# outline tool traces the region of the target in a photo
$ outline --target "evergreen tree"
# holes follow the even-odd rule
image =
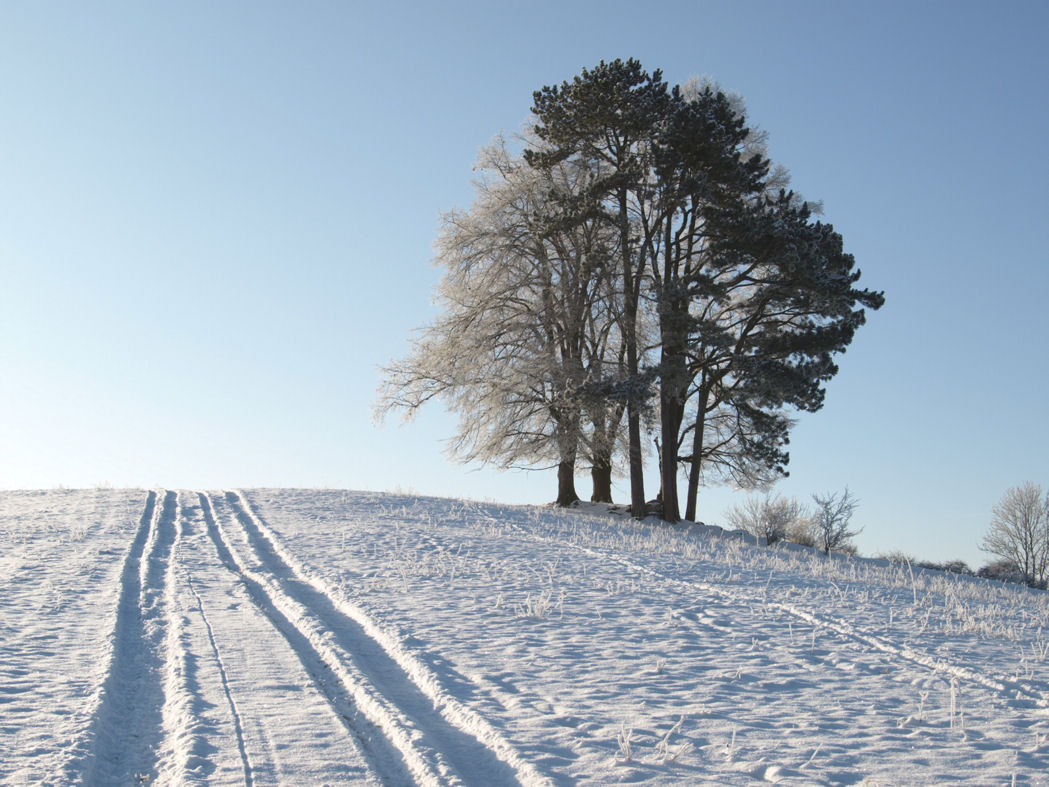
[[[658,388],[662,513],[669,522],[678,519],[677,474],[681,460],[690,468],[687,513],[692,518],[704,463],[746,484],[761,483],[785,471],[791,410],[816,411],[822,404],[825,384],[837,371],[832,355],[843,352],[864,320],[864,309],[881,307],[883,295],[853,287],[860,275],[832,227],[811,220],[810,208],[789,192],[772,193],[785,176],[754,149],[740,103],[711,87],[669,90],[658,71],[649,76],[636,60],[616,61],[584,72],[572,82],[535,93],[536,135],[547,149],[525,151],[528,162],[540,168],[575,157],[601,159],[607,166],[607,176],[594,184],[597,205],[620,234],[618,262],[622,302],[620,326],[624,336],[627,374],[618,391],[627,403],[632,510],[642,516],[640,416],[654,385]],[[647,308],[658,331],[658,359],[642,368],[643,350],[636,339]],[[683,454],[682,446],[691,435],[691,452]]]
[[[571,158],[603,162],[606,175],[594,185],[587,209],[602,217],[618,234],[618,273],[620,280],[619,326],[623,337],[626,376],[603,388],[606,396],[624,402],[627,415],[631,508],[635,516],[644,516],[646,505],[644,489],[641,426],[642,411],[651,393],[651,375],[641,374],[639,338],[639,310],[647,250],[635,233],[637,217],[644,211],[649,199],[647,184],[651,166],[651,144],[656,126],[666,114],[669,96],[660,71],[648,74],[636,60],[617,60],[583,72],[572,81],[535,91],[533,107],[534,133],[545,145],[525,150],[526,160],[534,167],[542,169]]]
[[[852,256],[844,252],[842,238],[831,226],[811,219],[809,207],[786,192],[775,197],[764,196],[744,210],[717,210],[711,214],[713,242],[709,250],[718,271],[732,271],[732,275],[714,283],[711,294],[700,302],[693,328],[692,367],[700,379],[691,451],[688,514],[694,513],[696,491],[704,460],[713,460],[733,473],[758,482],[785,473],[792,410],[815,412],[823,406],[826,382],[838,372],[833,356],[845,351],[865,319],[865,308],[878,309],[884,302],[883,294],[854,287],[860,276]],[[704,442],[705,416],[726,408],[735,415],[738,428],[730,441],[746,461],[709,454],[712,445]]]

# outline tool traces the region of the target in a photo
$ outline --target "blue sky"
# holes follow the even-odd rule
[[[849,486],[861,500],[859,547],[867,554],[899,548],[923,558],[985,561],[977,547],[995,502],[1008,487],[1028,479],[1049,486],[1045,295],[1049,286],[1049,93],[1049,6],[1041,2],[652,2],[601,2],[464,3],[6,3],[0,12],[0,487],[119,486],[332,486],[539,503],[554,498],[554,472],[502,473],[451,464],[440,451],[455,422],[437,407],[407,426],[371,423],[379,365],[405,352],[411,331],[432,316],[432,246],[442,210],[469,205],[476,152],[499,131],[515,132],[527,118],[532,92],[606,59],[634,57],[675,83],[706,74],[747,100],[750,121],[770,131],[770,156],[791,169],[797,190],[820,201],[864,272],[863,285],[886,291],[887,305],[872,317],[843,358],[822,412],[802,418],[793,435],[791,474],[777,489],[800,498]],[[718,487],[701,493],[700,518],[717,523],[739,494]]]

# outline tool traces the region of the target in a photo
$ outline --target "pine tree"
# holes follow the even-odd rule
[[[632,510],[642,516],[640,417],[655,384],[658,389],[662,512],[666,520],[678,519],[677,472],[682,460],[689,468],[687,516],[694,518],[697,492],[704,465],[746,484],[764,483],[785,471],[792,410],[815,411],[823,404],[824,384],[837,372],[832,356],[844,351],[865,319],[864,309],[881,307],[883,294],[854,288],[860,274],[831,226],[812,221],[808,206],[791,193],[774,189],[785,181],[785,170],[772,168],[745,122],[741,102],[709,86],[668,89],[658,70],[649,76],[637,61],[617,61],[587,71],[556,88],[545,88],[534,95],[535,133],[548,147],[525,152],[528,162],[539,168],[576,157],[598,159],[606,164],[607,177],[594,184],[595,201],[620,236],[618,260],[622,302],[619,324],[625,340],[627,374],[618,391],[627,403]],[[657,327],[659,357],[643,368],[637,329],[648,317]],[[691,452],[681,451],[688,436],[692,438]]]
[[[627,414],[629,471],[631,487],[631,508],[635,516],[644,516],[646,505],[644,490],[641,427],[642,411],[651,393],[651,376],[641,374],[638,316],[647,251],[635,235],[634,219],[648,202],[646,187],[651,164],[651,143],[655,126],[665,114],[669,96],[660,71],[648,74],[636,60],[603,62],[560,86],[542,88],[533,95],[534,134],[546,145],[525,150],[526,159],[533,167],[544,168],[572,157],[603,162],[607,175],[594,185],[592,209],[618,233],[618,271],[621,285],[619,326],[623,336],[626,376],[607,389],[607,395],[624,402]]]

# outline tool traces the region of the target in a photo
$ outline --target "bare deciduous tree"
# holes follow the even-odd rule
[[[469,211],[447,213],[437,245],[437,262],[445,270],[436,295],[443,314],[419,332],[407,357],[386,366],[376,414],[399,410],[409,416],[430,399],[439,398],[460,416],[458,432],[448,445],[452,454],[461,460],[492,463],[502,468],[554,463],[558,468],[558,504],[568,505],[578,499],[574,485],[576,461],[581,444],[608,475],[608,497],[615,437],[623,409],[587,392],[594,373],[614,376],[619,357],[614,317],[608,305],[610,269],[606,261],[614,251],[615,235],[579,207],[599,173],[598,165],[581,158],[540,169],[529,167],[499,139],[481,154],[476,201]]]
[[[810,521],[810,527],[815,539],[816,545],[826,553],[846,547],[850,539],[863,529],[849,530],[851,518],[859,502],[847,488],[840,495],[833,493],[822,495],[813,495],[815,509]]]
[[[988,553],[1010,561],[1023,576],[1027,584],[1044,587],[1049,576],[1049,494],[1044,493],[1040,486],[1029,481],[1019,486],[1010,488],[992,510],[991,525],[981,544],[981,549]]]

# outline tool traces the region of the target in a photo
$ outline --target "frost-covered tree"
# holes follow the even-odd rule
[[[815,539],[816,546],[822,549],[826,554],[846,547],[852,537],[862,531],[850,529],[851,519],[859,502],[847,487],[841,494],[831,493],[821,495],[813,494],[815,507],[810,518],[810,529]]]
[[[541,169],[531,168],[499,138],[481,154],[475,202],[469,210],[447,213],[436,246],[436,261],[444,270],[435,298],[442,313],[418,334],[407,357],[386,367],[378,405],[379,414],[401,409],[408,417],[430,399],[438,398],[460,416],[457,433],[448,445],[454,457],[509,467],[552,463],[558,467],[558,504],[567,505],[578,499],[573,480],[581,444],[592,454],[594,466],[608,473],[607,496],[619,422],[617,408],[587,387],[594,375],[614,375],[619,361],[619,337],[609,304],[608,259],[615,249],[616,236],[580,208],[600,171],[595,164],[578,158]]]
[[[742,530],[758,538],[764,538],[767,544],[771,545],[783,539],[790,531],[796,527],[805,514],[803,506],[795,499],[767,494],[762,497],[752,497],[726,511],[725,516],[732,527]]]
[[[982,550],[1012,563],[1028,584],[1044,587],[1049,579],[1049,493],[1043,493],[1040,486],[1028,481],[1016,487],[1010,488],[993,508],[991,524],[981,544]]]

